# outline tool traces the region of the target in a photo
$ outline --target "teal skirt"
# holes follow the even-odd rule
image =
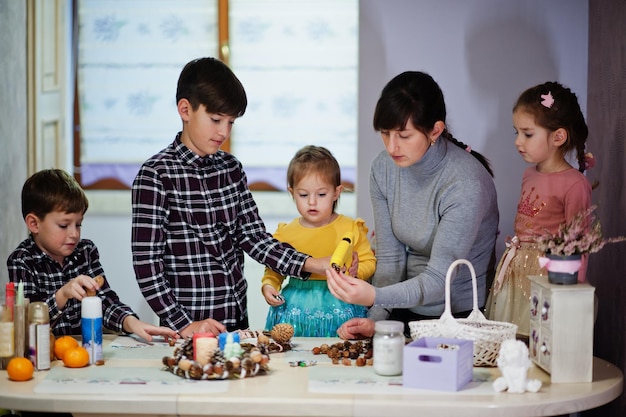
[[[271,330],[277,323],[290,323],[294,328],[294,337],[337,337],[337,329],[347,320],[357,317],[365,317],[367,311],[365,307],[346,303],[334,297],[329,291],[325,280],[316,280],[304,281],[297,279],[290,279],[289,283],[283,288],[281,293],[285,299],[285,303],[276,307],[270,307],[266,321],[265,330]]]

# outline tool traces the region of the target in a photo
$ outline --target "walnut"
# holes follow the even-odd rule
[[[100,288],[101,288],[105,281],[103,276],[99,275],[94,278],[94,279]],[[94,290],[86,290],[87,297],[88,296],[94,296],[96,295],[96,291]]]
[[[332,359],[334,358],[338,358],[341,356],[341,352],[336,347],[332,347],[327,353],[328,357]]]

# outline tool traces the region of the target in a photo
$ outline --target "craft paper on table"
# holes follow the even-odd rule
[[[401,394],[403,391],[401,376],[391,377],[386,377],[375,374],[372,366],[360,367],[349,367],[338,365],[320,366],[307,367],[309,378],[308,384],[309,392],[339,394],[353,393],[360,394],[374,393],[379,394],[385,393],[392,394]]]
[[[421,392],[430,392],[443,395],[473,395],[494,394],[490,386],[480,386],[483,382],[492,380],[490,368],[474,368],[472,382],[466,385],[463,391],[451,392],[407,388],[402,386],[402,376],[385,377],[376,374],[371,366],[358,367],[354,366],[350,367],[339,365],[318,365],[300,370],[308,372],[308,392],[331,394],[409,394]]]
[[[74,394],[169,394],[173,395],[180,394],[206,394],[227,392],[229,381],[191,380],[179,377],[163,370],[159,367],[141,367],[125,368],[124,372],[120,372],[120,368],[110,367],[104,366],[91,366],[83,368],[69,368],[58,366],[51,369],[43,380],[34,389],[34,393],[51,394],[66,394],[70,392]]]
[[[125,359],[155,359],[160,361],[165,356],[171,356],[176,348],[171,346],[161,338],[156,338],[149,344],[142,340],[129,336],[119,336],[108,345],[104,347],[104,361],[116,358]],[[177,340],[177,346],[182,343],[182,339]]]

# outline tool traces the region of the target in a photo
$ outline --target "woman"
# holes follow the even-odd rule
[[[370,307],[367,318],[356,318],[343,323],[337,334],[344,339],[373,336],[375,321],[385,319],[404,321],[407,334],[409,321],[439,317],[444,309],[445,278],[448,267],[455,259],[468,259],[476,270],[479,306],[484,306],[487,280],[491,281],[495,257],[494,250],[499,219],[495,187],[488,161],[481,155],[455,139],[446,128],[446,110],[443,94],[437,83],[427,74],[420,72],[405,72],[392,79],[384,88],[376,106],[373,123],[374,129],[380,133],[386,149],[373,160],[370,173],[370,191],[375,223],[377,268],[371,284],[331,270],[327,270],[328,286],[333,295],[346,302]],[[451,280],[451,308],[454,316],[465,317],[472,310],[472,284],[469,269],[463,267]]]

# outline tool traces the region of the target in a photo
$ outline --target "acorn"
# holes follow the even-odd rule
[[[257,340],[259,344],[269,344],[270,341],[268,336],[262,333],[258,335]]]
[[[275,342],[280,344],[287,343],[290,341],[294,334],[294,329],[292,325],[287,323],[279,323],[274,326],[271,331],[271,337]]]
[[[256,350],[253,350],[250,354],[249,356],[251,360],[255,363],[260,363],[263,357],[263,355],[260,351]]]
[[[243,378],[253,376],[253,372],[255,367],[255,362],[249,357],[244,357],[241,361],[241,365],[240,365],[242,373],[241,374]]]
[[[202,378],[203,372],[204,374],[203,369],[201,365],[193,361],[188,371],[189,377],[190,379],[199,380]]]
[[[214,364],[213,369],[214,374],[215,374],[219,377],[221,377],[223,375],[224,371],[224,365],[221,363],[217,363],[219,364]]]
[[[209,363],[203,366],[203,373],[209,377],[214,374],[214,365],[211,363]]]
[[[192,363],[192,361],[188,359],[181,359],[180,361],[179,359],[178,366],[179,368],[184,371],[188,371],[191,367]]]
[[[163,364],[169,368],[172,368],[177,365],[177,362],[175,358],[167,356],[164,356],[162,360]]]

